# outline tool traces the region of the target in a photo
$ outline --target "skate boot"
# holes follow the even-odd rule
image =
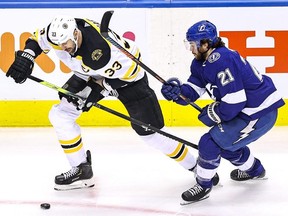
[[[230,174],[231,179],[237,181],[244,181],[252,179],[266,179],[265,177],[266,171],[264,170],[260,175],[256,176],[251,176],[247,173],[244,171],[238,170],[240,169],[237,169],[233,170]]]
[[[212,179],[213,185],[214,186],[218,185],[218,184],[220,180],[219,175],[216,173]],[[192,168],[188,170],[191,171],[194,173],[195,173],[196,176],[196,166],[195,166]]]
[[[181,205],[185,205],[196,202],[203,200],[209,197],[209,195],[212,189],[212,187],[210,188],[204,188],[199,184],[197,182],[197,184],[193,186],[193,187],[186,191],[182,193],[182,199],[186,202],[181,203]]]
[[[55,185],[54,189],[57,190],[61,190],[59,191],[78,189],[91,187],[95,186],[92,177],[93,177],[93,173],[91,164],[92,164],[90,151],[89,150],[86,152],[87,162],[81,164],[76,167],[72,167],[72,169],[67,172],[61,174],[56,176],[55,179]]]

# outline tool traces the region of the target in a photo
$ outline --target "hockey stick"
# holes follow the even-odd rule
[[[127,56],[129,58],[135,62],[139,65],[146,71],[158,80],[163,84],[168,84],[164,79],[157,74],[151,69],[142,62],[135,57],[135,56],[130,53],[118,43],[110,37],[108,33],[109,29],[108,27],[110,22],[110,20],[114,12],[114,11],[110,10],[112,11],[106,11],[103,16],[101,21],[100,30],[101,33],[103,37],[111,43]],[[192,106],[200,112],[202,112],[202,108],[200,107],[196,104],[192,102],[191,102],[189,98],[187,98],[181,94],[180,95],[180,96],[186,103],[191,105]]]
[[[161,130],[150,125],[133,118],[125,115],[109,108],[102,105],[98,103],[94,103],[93,106],[94,106],[109,113],[117,116],[126,120],[130,121],[130,122],[143,128],[146,130],[150,130],[154,132],[156,132],[162,135],[182,143],[195,149],[199,149],[197,145],[189,142],[180,138],[165,132]],[[67,95],[84,101],[86,99],[66,90],[53,84],[38,78],[31,75],[28,78],[45,86],[50,88]]]

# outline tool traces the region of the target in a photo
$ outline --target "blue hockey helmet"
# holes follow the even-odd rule
[[[196,23],[189,28],[186,34],[186,40],[189,42],[195,42],[197,46],[197,48],[199,48],[201,44],[201,40],[208,39],[209,43],[209,46],[213,46],[216,43],[218,35],[217,36],[217,31],[216,26],[212,23],[206,20],[203,20]]]

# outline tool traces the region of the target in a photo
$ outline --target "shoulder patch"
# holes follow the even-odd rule
[[[215,62],[216,61],[221,57],[220,53],[216,52],[214,53],[212,53],[208,58],[208,62],[211,63]]]

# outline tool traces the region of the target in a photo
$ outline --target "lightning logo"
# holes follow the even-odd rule
[[[252,121],[250,121],[248,125],[242,130],[239,132],[242,133],[239,138],[239,139],[234,142],[233,144],[235,144],[239,142],[241,140],[249,136],[251,132],[255,130],[254,125],[257,123],[258,119]]]

